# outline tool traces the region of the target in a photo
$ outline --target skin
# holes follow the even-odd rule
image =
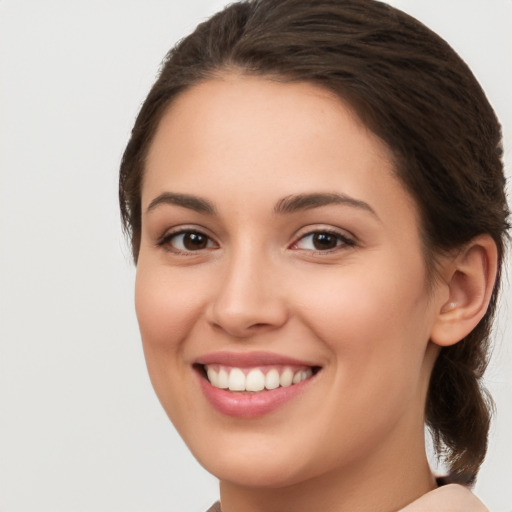
[[[261,78],[227,75],[190,88],[177,99],[163,117],[148,154],[142,192],[142,233],[136,284],[136,307],[150,378],[163,407],[200,464],[220,479],[223,512],[303,510],[391,511],[399,509],[435,487],[425,456],[423,413],[428,381],[439,348],[430,341],[441,311],[450,303],[450,290],[442,278],[432,286],[428,285],[415,203],[394,174],[391,154],[381,140],[367,130],[344,103],[319,87],[304,83],[281,83]],[[204,397],[193,362],[205,354],[218,351],[249,352],[257,350],[286,355],[315,364],[322,368],[302,394],[271,413],[251,419],[229,417],[216,411]],[[334,193],[354,198],[358,203],[329,204],[287,213],[275,213],[276,204],[293,194]],[[216,210],[214,215],[156,199],[166,193],[193,195],[210,202]],[[200,250],[184,250],[182,236],[166,236],[183,228],[207,235],[208,244]],[[339,232],[338,246],[329,250],[315,249],[310,232]]]

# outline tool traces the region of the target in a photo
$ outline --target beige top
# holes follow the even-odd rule
[[[438,488],[424,495],[398,512],[490,512],[482,503],[469,489],[461,485],[455,484],[450,484]],[[218,501],[206,512],[222,512]]]
[[[450,484],[438,488],[424,495],[415,501],[399,511],[400,512],[489,512],[480,500],[466,487],[456,484]]]

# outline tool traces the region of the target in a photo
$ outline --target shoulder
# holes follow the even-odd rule
[[[434,511],[439,512],[490,512],[482,503],[467,487],[456,484],[450,484],[438,488],[426,494],[398,512],[430,512]]]
[[[206,512],[222,512],[220,506],[220,502],[217,502],[213,504]]]

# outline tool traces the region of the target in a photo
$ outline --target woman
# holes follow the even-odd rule
[[[486,365],[489,332],[498,292],[508,213],[504,191],[500,128],[490,105],[468,68],[445,42],[411,17],[374,0],[265,0],[235,3],[200,26],[171,51],[138,116],[122,162],[120,180],[121,211],[137,264],[136,307],[150,378],[163,407],[199,462],[220,480],[222,512],[273,510],[483,510],[482,505],[463,486],[442,483],[473,484],[486,452],[490,405],[479,382]],[[435,479],[427,463],[424,442],[425,421],[451,473],[445,481]]]

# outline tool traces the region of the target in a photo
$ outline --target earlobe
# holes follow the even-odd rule
[[[487,310],[496,278],[497,266],[497,250],[495,242],[488,234],[477,236],[464,246],[446,268],[445,282],[448,289],[448,299],[441,304],[431,332],[431,341],[440,346],[447,346],[455,344],[469,334],[476,326],[485,314]]]

